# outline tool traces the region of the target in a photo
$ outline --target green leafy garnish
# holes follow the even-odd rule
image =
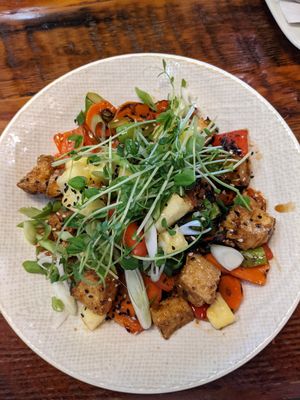
[[[83,136],[81,135],[75,134],[68,136],[68,141],[73,141],[74,143],[74,147],[75,149],[80,147],[82,145],[83,141]]]
[[[249,209],[250,207],[250,197],[243,195],[239,194],[235,197],[234,202],[234,204],[237,205],[239,205],[245,208]]]
[[[73,237],[68,239],[67,242],[68,242],[67,251],[68,254],[76,254],[84,252],[85,248],[86,250],[87,242],[87,237],[79,236],[75,237]]]
[[[139,262],[136,258],[128,256],[126,257],[121,258],[120,263],[124,270],[133,270],[138,268],[140,263]]]
[[[185,169],[181,172],[176,175],[175,174],[174,180],[175,184],[179,186],[184,186],[184,187],[192,185],[194,183],[196,179],[194,170],[192,169],[186,168],[188,169]]]
[[[149,93],[146,92],[142,90],[137,87],[135,89],[137,95],[143,103],[147,105],[154,111],[156,111],[156,107],[154,102],[152,98]]]
[[[169,228],[167,222],[166,218],[163,218],[161,222],[162,227],[167,230],[170,235],[171,236],[175,236],[176,234],[176,230]]]
[[[84,194],[86,198],[90,198],[97,195],[100,192],[99,189],[93,187],[89,187],[91,188],[88,188],[84,190]]]
[[[79,190],[83,190],[85,188],[87,181],[86,177],[81,176],[77,176],[72,178],[68,181],[68,185],[74,189]]]
[[[26,272],[31,273],[37,274],[41,274],[46,275],[47,273],[46,269],[44,269],[36,262],[38,261],[29,261],[29,260],[23,262],[23,266]]]

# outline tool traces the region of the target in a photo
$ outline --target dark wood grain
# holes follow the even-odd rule
[[[220,0],[216,1],[200,0],[179,1],[173,0],[62,0],[2,0],[0,6],[0,132],[16,112],[29,98],[54,79],[76,67],[98,59],[129,52],[167,52],[196,58],[216,65],[234,74],[248,83],[269,100],[282,115],[300,141],[300,108],[299,103],[300,81],[299,52],[285,37],[277,26],[263,0]],[[230,375],[207,385],[178,394],[151,396],[166,399],[178,398],[207,400],[214,399],[300,399],[300,309],[298,308],[284,329],[266,349],[244,366]],[[143,397],[112,392],[93,387],[75,380],[58,371],[34,354],[13,332],[1,316],[0,321],[0,399],[10,400],[15,399],[137,399]]]

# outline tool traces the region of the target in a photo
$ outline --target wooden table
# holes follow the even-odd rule
[[[281,114],[300,140],[300,118],[299,97],[300,81],[299,52],[284,36],[276,24],[263,0],[181,0],[6,0],[1,0],[0,8],[0,132],[16,112],[27,100],[47,84],[61,75],[81,65],[99,59],[123,53],[140,52],[167,52],[196,58],[216,65],[234,74],[248,83],[269,100]],[[300,399],[300,308],[298,308],[284,329],[268,347],[244,366],[227,376],[207,385],[181,393],[157,396],[165,399],[178,398],[207,400],[212,399],[296,399]],[[13,332],[2,317],[0,319],[0,399],[6,400],[15,399],[137,399],[143,397],[112,392],[93,387],[66,376],[35,355]]]

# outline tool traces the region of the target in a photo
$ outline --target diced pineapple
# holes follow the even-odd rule
[[[81,311],[80,309],[80,314],[82,322],[86,325],[88,329],[92,331],[96,329],[105,319],[106,315],[100,315],[96,314],[85,306],[82,306]]]
[[[64,192],[62,200],[62,204],[67,208],[73,211],[75,210],[75,206],[79,203],[81,202],[82,195],[81,192],[75,189],[66,186],[63,191]]]
[[[188,245],[188,243],[185,238],[183,234],[176,227],[176,234],[172,236],[173,235],[170,235],[168,231],[164,231],[159,234],[159,244],[162,248],[165,254],[169,254],[172,253],[176,251],[185,250]]]
[[[80,209],[80,214],[87,216],[91,214],[95,210],[103,208],[105,204],[104,203],[101,199],[96,199],[93,201],[81,210]]]
[[[233,313],[223,298],[220,293],[217,293],[216,298],[213,304],[211,304],[207,310],[207,317],[209,321],[215,329],[221,329],[235,322],[235,317]]]
[[[84,176],[87,180],[87,184],[98,184],[107,182],[104,176],[103,171],[105,164],[104,162],[100,165],[87,164],[87,157],[83,157],[79,160],[75,161],[68,161],[65,166],[65,170],[62,175],[58,176],[57,183],[61,190],[63,190],[66,183],[72,178],[78,176]]]
[[[132,175],[132,173],[129,168],[124,165],[120,166],[119,165],[118,172],[118,177],[126,177]]]
[[[177,194],[173,194],[162,211],[160,216],[155,225],[159,233],[160,232],[165,231],[161,224],[164,218],[166,221],[168,226],[172,226],[175,223],[187,213],[193,210],[193,205],[190,199],[187,197],[182,198]]]
[[[62,199],[62,203],[64,206],[72,211],[77,211],[76,205],[80,204],[81,202],[82,196],[81,192],[70,187],[66,187],[68,188],[64,190],[64,194]],[[96,199],[81,210],[80,209],[80,214],[87,216],[97,209],[104,207],[104,202],[100,199]]]

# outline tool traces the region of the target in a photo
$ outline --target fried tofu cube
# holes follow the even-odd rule
[[[230,211],[222,225],[226,235],[225,244],[232,245],[242,250],[254,249],[268,242],[273,233],[275,226],[275,218],[274,218],[261,208],[254,207],[252,202],[251,208],[253,209],[249,210],[239,205],[234,206]]]
[[[40,155],[37,160],[37,165],[23,178],[18,182],[17,186],[26,192],[32,194],[42,193],[46,193],[48,183],[50,178],[54,171],[54,169],[52,166],[52,162],[54,161],[54,157],[50,155]]]
[[[80,281],[72,290],[72,294],[75,299],[79,301],[96,314],[101,315],[105,315],[111,308],[117,292],[118,285],[117,280],[108,275],[105,281],[105,286],[100,282],[98,277],[95,272],[91,271],[87,271],[84,276],[85,281]]]
[[[187,257],[186,263],[179,276],[177,286],[180,295],[195,306],[197,307],[201,306],[205,303],[210,304],[214,302],[217,288],[220,277],[220,271],[212,264],[199,254],[192,254]]]
[[[151,307],[151,313],[153,322],[156,327],[160,330],[162,335],[165,339],[169,339],[174,332],[190,322],[194,319],[193,311],[187,302],[183,298],[179,297],[170,297],[163,301],[158,305]]]

